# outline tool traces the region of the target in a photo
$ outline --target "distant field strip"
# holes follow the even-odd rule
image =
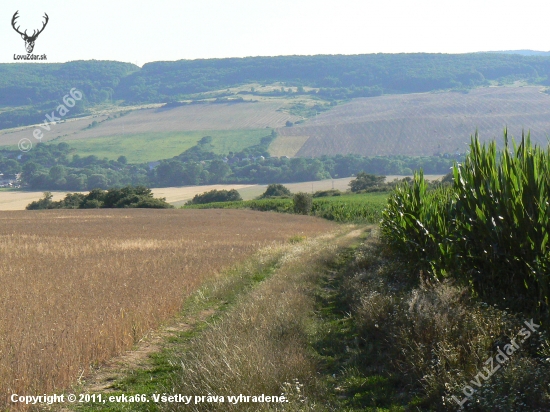
[[[51,131],[42,130],[44,134],[42,141],[65,141],[75,147],[80,155],[94,154],[112,159],[124,154],[131,161],[153,161],[174,156],[193,146],[203,136],[223,136],[229,140],[214,141],[215,150],[220,153],[238,151],[258,142],[259,138],[269,134],[271,129],[284,126],[286,122],[299,120],[301,118],[287,113],[280,108],[286,105],[285,101],[272,100],[259,102],[223,104],[196,104],[171,108],[151,108],[135,110],[121,117],[105,121],[108,116],[104,115],[67,121],[49,126]],[[20,139],[27,138],[37,145],[38,141],[33,136],[34,127],[13,130],[0,131],[0,146],[16,147]],[[98,125],[92,128],[88,128],[93,121],[98,121]]]
[[[53,125],[49,125],[50,131],[46,130],[38,126],[34,126],[15,129],[3,130],[0,131],[0,146],[10,146],[17,147],[19,141],[24,138],[31,140],[35,144],[39,142],[34,138],[33,133],[35,129],[39,129],[43,134],[42,142],[46,142],[50,140],[77,133],[88,127],[93,121],[101,122],[106,120],[108,116],[102,115],[93,117],[91,116],[85,118],[77,119],[68,119],[64,122]]]
[[[75,140],[64,140],[81,156],[95,155],[101,158],[116,159],[122,155],[126,156],[130,163],[140,163],[170,158],[178,155],[197,144],[200,139],[205,136],[214,137],[212,142],[215,153],[226,154],[230,151],[238,152],[247,147],[260,143],[261,138],[270,135],[271,129],[237,129],[233,130],[212,130],[169,132],[151,132],[132,135],[128,134]]]
[[[257,103],[221,104],[197,104],[165,109],[165,108],[137,110],[119,118],[103,123],[98,126],[69,137],[68,140],[79,139],[86,139],[125,135],[132,135],[203,130],[226,130],[271,128],[284,126],[287,120],[294,121],[300,118],[278,110],[281,104],[277,102],[259,102]]]
[[[290,135],[292,136],[281,135],[276,138],[270,145],[268,149],[269,153],[273,156],[283,156],[294,157],[309,138],[309,136],[298,136]]]
[[[469,138],[478,128],[481,138],[488,140],[502,135],[503,130],[507,125],[512,135],[520,136],[522,128],[530,129],[534,141],[546,145],[546,136],[550,134],[550,95],[541,92],[542,87],[491,87],[472,90],[468,93],[451,92],[385,96],[356,99],[322,114],[302,125],[277,129],[281,137],[304,136],[310,137],[295,155],[303,157],[354,153],[367,156],[386,155],[431,155],[437,153],[465,152]]]
[[[250,185],[206,185],[202,186],[173,187],[159,188],[153,188],[152,190],[155,197],[162,197],[166,198],[167,202],[179,206],[191,199],[197,194],[216,189],[221,190],[223,189],[228,190],[235,189],[239,191],[254,187]],[[43,192],[39,191],[0,191],[0,211],[24,210],[27,205],[33,201],[39,200],[43,196]],[[54,201],[62,200],[68,192],[61,191],[59,192],[52,192]]]
[[[155,197],[165,197],[168,203],[178,206],[182,205],[196,195],[212,190],[229,190],[234,189],[238,190],[244,200],[250,200],[261,195],[266,189],[268,185],[229,185],[210,185],[160,188],[153,188],[152,190]],[[39,191],[32,192],[22,191],[0,191],[0,211],[17,210],[24,210],[28,204],[42,197],[43,192]],[[355,178],[353,177],[337,179],[284,184],[292,193],[301,192],[313,192],[323,190],[335,189],[345,191],[349,189],[349,182]],[[54,201],[60,200],[69,192],[52,192]],[[443,176],[437,175],[427,175],[424,177],[428,180],[440,179]],[[386,181],[391,181],[397,178],[401,179],[405,176],[388,176]]]
[[[312,236],[334,229],[329,222],[309,217],[233,210],[119,210],[4,212],[0,216],[2,222],[0,276],[0,393],[38,394],[59,392],[73,383],[93,365],[97,366],[111,357],[130,348],[151,330],[180,310],[184,298],[204,281],[262,248],[295,236]],[[7,396],[0,398],[0,409],[4,411],[8,404]]]

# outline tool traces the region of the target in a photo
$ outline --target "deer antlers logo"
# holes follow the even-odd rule
[[[17,33],[21,35],[21,36],[25,42],[25,46],[28,54],[32,53],[34,48],[36,39],[45,28],[48,23],[49,19],[48,14],[44,13],[45,22],[43,22],[43,27],[39,30],[34,30],[33,35],[29,36],[26,29],[24,33],[19,30],[19,25],[16,29],[16,21],[19,16],[17,11],[13,16],[12,21],[12,26]]]

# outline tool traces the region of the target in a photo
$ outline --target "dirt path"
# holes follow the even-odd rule
[[[110,360],[96,369],[87,376],[82,376],[79,380],[79,391],[82,393],[105,393],[114,392],[113,387],[114,383],[126,376],[130,371],[143,370],[151,368],[150,354],[159,352],[166,346],[166,342],[172,337],[174,337],[183,332],[193,330],[200,323],[205,321],[216,312],[217,308],[212,308],[204,311],[191,318],[184,318],[178,319],[172,323],[156,331],[152,331],[146,336],[140,340],[134,348]]]

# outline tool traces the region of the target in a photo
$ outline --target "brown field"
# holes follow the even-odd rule
[[[208,210],[90,210],[84,211],[5,212],[0,215],[2,226],[0,238],[1,264],[0,312],[0,393],[39,394],[59,391],[72,384],[90,368],[129,348],[150,331],[178,312],[186,295],[194,290],[206,279],[216,275],[259,249],[298,235],[311,236],[330,230],[336,226],[324,221],[308,217],[246,211]]]
[[[303,157],[354,153],[367,156],[384,155],[431,155],[437,153],[465,152],[470,138],[477,128],[483,139],[502,138],[503,129],[507,126],[514,136],[521,136],[522,128],[530,129],[534,141],[547,146],[546,136],[550,134],[550,96],[541,92],[541,87],[492,87],[473,90],[466,94],[454,92],[395,95],[356,99],[322,114],[300,126],[284,127],[277,130],[283,140],[293,136],[309,136],[309,138],[295,155]]]
[[[200,104],[178,107],[170,109],[156,108],[148,108],[135,110],[124,116],[103,122],[108,116],[103,114],[79,119],[72,119],[51,126],[51,131],[44,131],[43,143],[63,136],[63,141],[93,138],[143,134],[205,130],[231,130],[269,128],[283,127],[287,120],[294,121],[301,118],[278,110],[287,105],[285,100],[273,99],[254,103],[232,104]],[[33,137],[33,132],[38,126],[27,127],[0,131],[0,146],[17,145],[22,138],[29,138],[34,144],[39,142]],[[91,129],[85,130],[93,120],[102,123]]]
[[[136,110],[120,118],[103,123],[97,127],[66,137],[65,141],[81,139],[150,133],[172,132],[206,130],[222,130],[270,128],[283,126],[287,120],[294,121],[300,118],[277,110],[281,107],[281,102],[273,101],[272,102],[229,104],[198,104],[166,109],[161,108],[153,109]]]

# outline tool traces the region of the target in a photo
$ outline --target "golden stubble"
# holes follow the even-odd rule
[[[264,247],[279,244],[292,236],[311,236],[335,228],[329,222],[307,217],[236,210],[72,210],[54,211],[0,213],[0,324],[0,393],[39,394],[60,391],[73,383],[92,366],[97,365],[131,347],[150,331],[178,312],[184,299],[206,279],[216,275]]]

